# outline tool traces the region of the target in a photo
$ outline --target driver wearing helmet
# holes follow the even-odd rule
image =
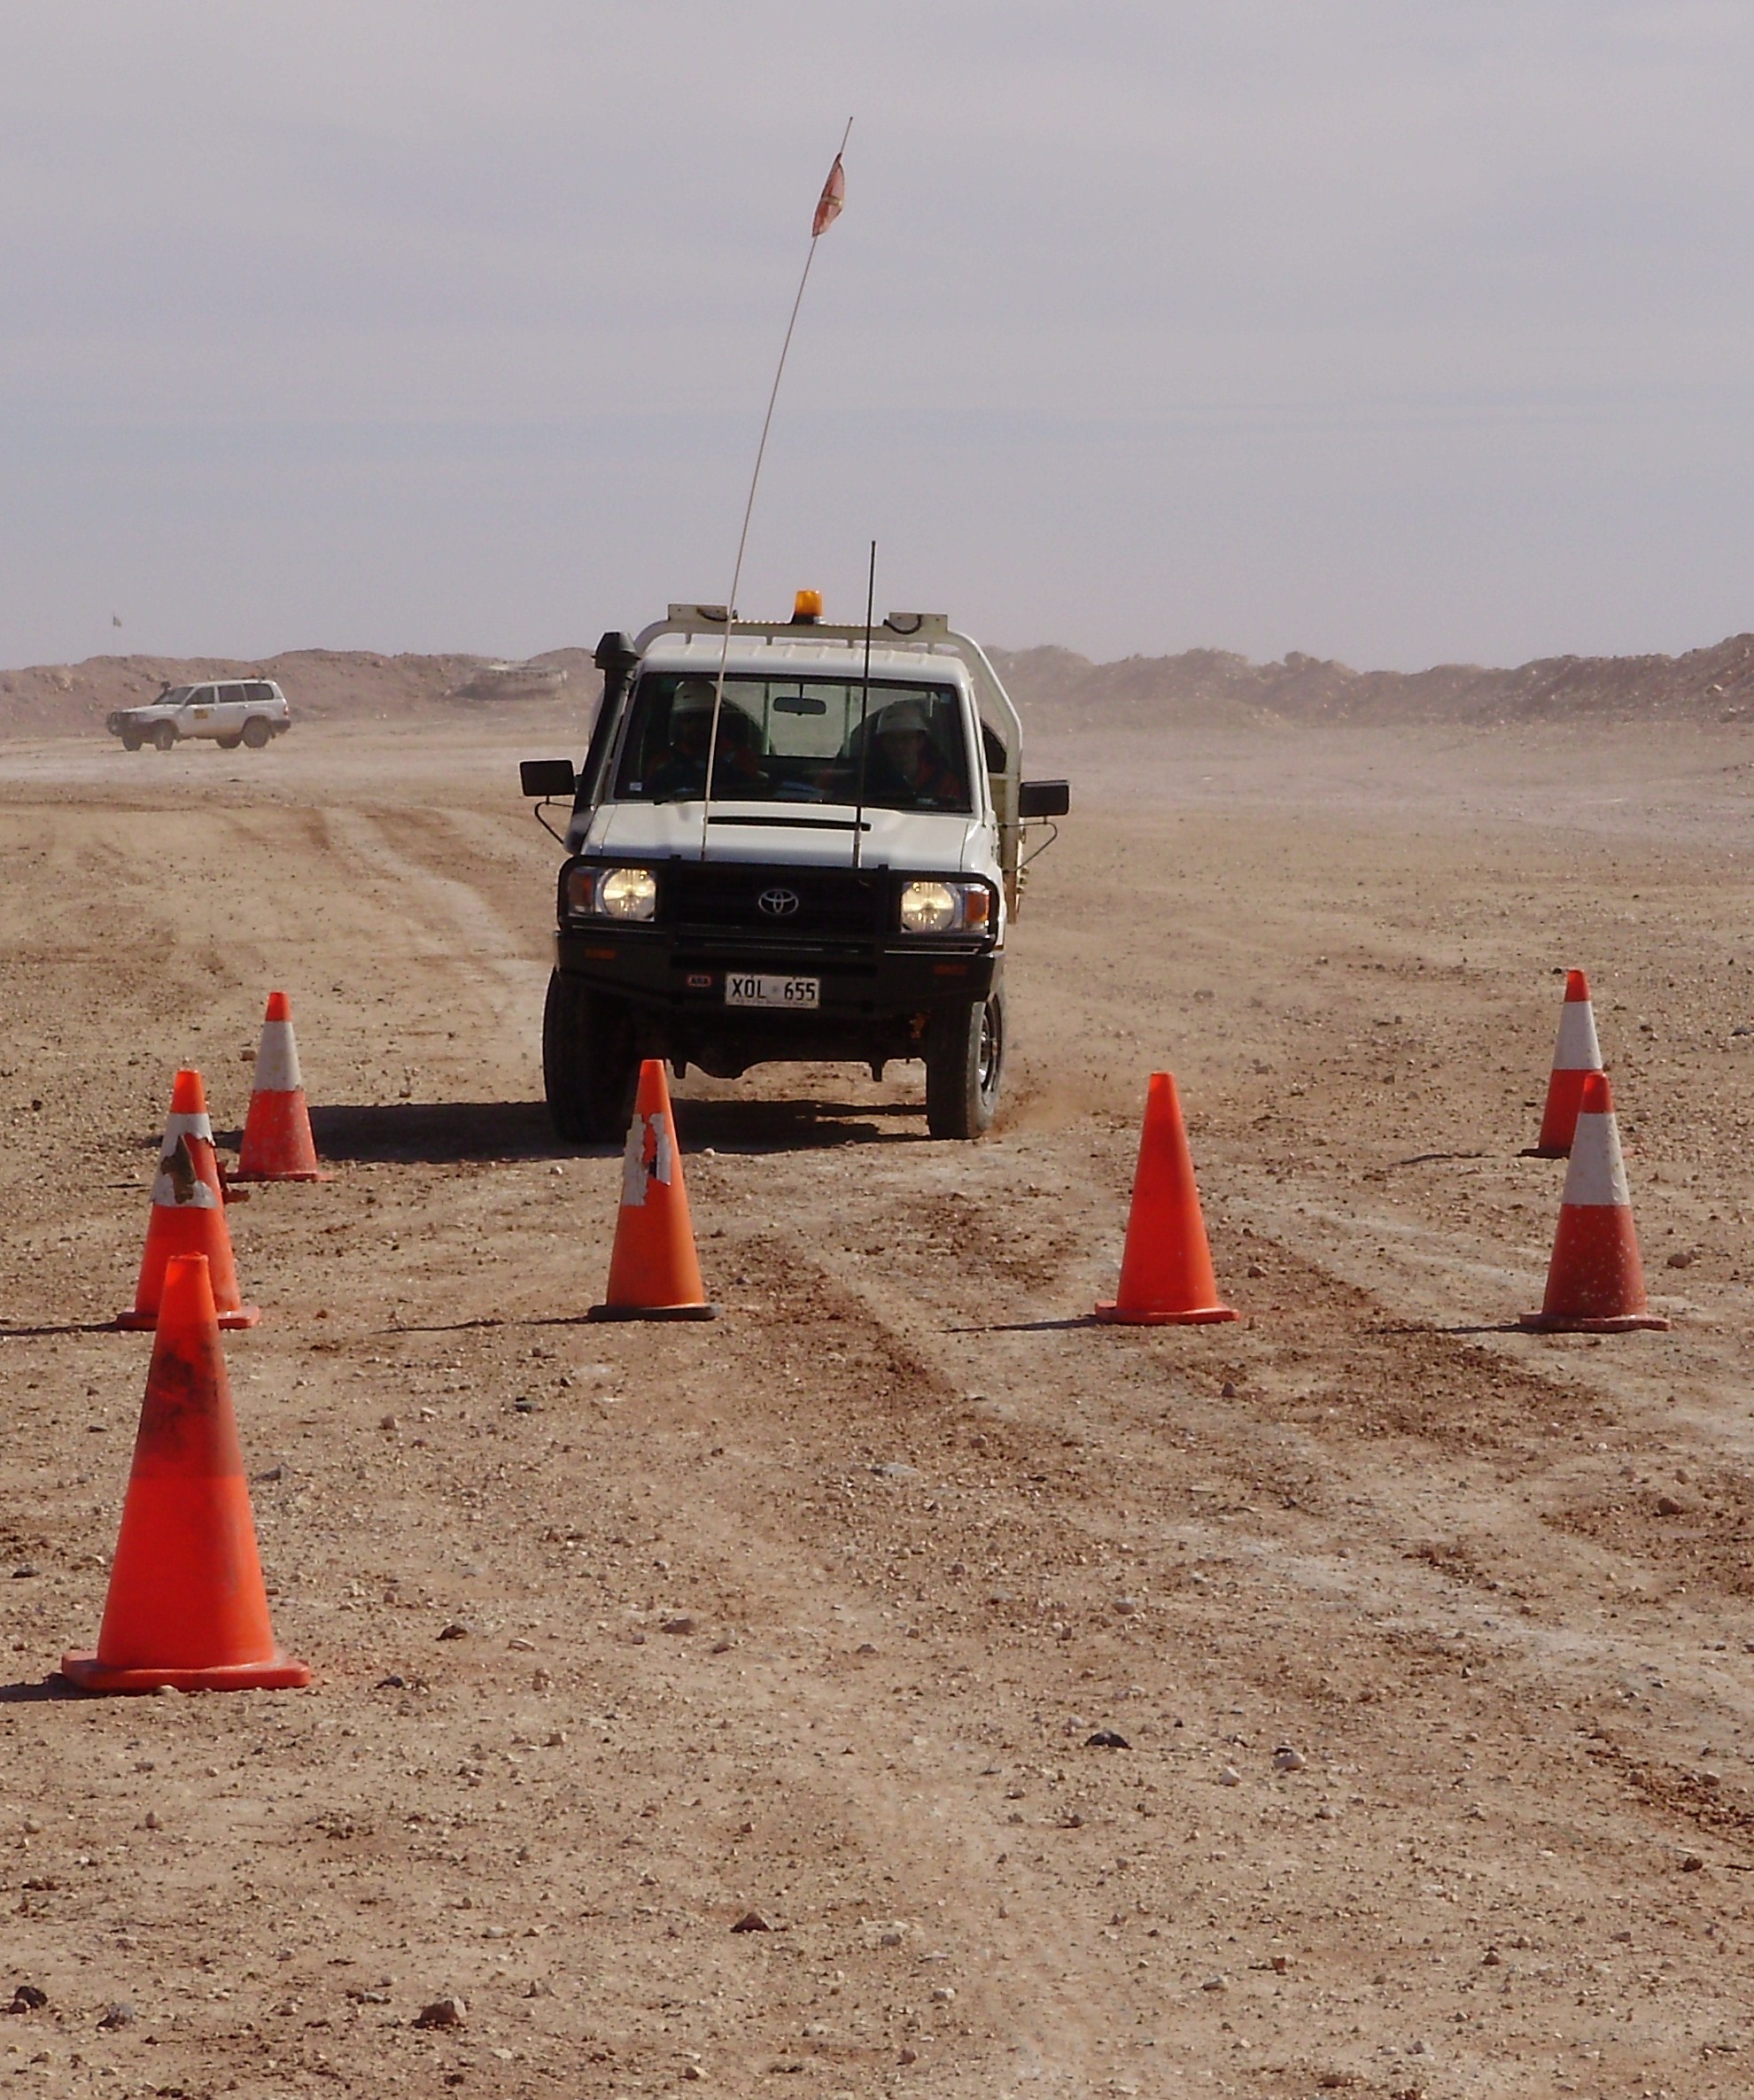
[[[869,800],[896,807],[966,810],[969,805],[966,784],[947,760],[934,738],[929,713],[921,702],[910,699],[892,702],[876,717],[867,791]]]

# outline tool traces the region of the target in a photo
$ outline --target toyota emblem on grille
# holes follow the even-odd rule
[[[776,886],[764,890],[757,897],[758,907],[764,914],[777,918],[789,917],[798,911],[801,900],[797,893],[789,887]]]

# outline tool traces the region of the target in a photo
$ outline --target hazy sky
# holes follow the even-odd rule
[[[862,614],[867,541],[879,539],[879,605],[942,609],[995,645],[1058,641],[1100,656],[1213,645],[1268,657],[1295,647],[1370,666],[1692,647],[1754,625],[1754,7],[1746,0],[873,0],[845,6],[780,0],[0,0],[0,663],[57,661],[115,649],[254,654],[299,645],[523,654],[644,623],[672,598],[725,597],[755,442],[819,184],[849,114],[848,208],[819,245],[772,439],[741,598],[744,611],[781,608],[809,582],[840,617]]]

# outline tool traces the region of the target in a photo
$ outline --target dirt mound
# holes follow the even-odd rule
[[[1278,720],[1383,724],[1452,722],[1481,725],[1577,719],[1629,720],[1655,717],[1710,721],[1754,714],[1754,633],[1744,633],[1680,656],[1563,657],[1538,660],[1511,670],[1444,664],[1416,673],[1360,670],[1293,651],[1279,661],[1258,664],[1235,653],[1210,650],[1100,663],[1057,647],[994,654],[994,662],[1021,709],[1039,727],[1054,728],[1075,720],[1112,729],[1243,726]]]
[[[112,709],[151,702],[164,686],[213,678],[268,677],[280,682],[297,720],[390,719],[431,707],[466,710],[543,694],[571,706],[580,694],[594,701],[598,683],[588,649],[562,648],[515,665],[472,655],[423,655],[306,649],[252,660],[147,656],[96,657],[74,665],[48,665],[0,672],[0,738],[53,735],[100,727]]]
[[[1754,632],[1677,656],[1555,657],[1506,670],[1457,663],[1416,672],[1363,671],[1295,651],[1268,663],[1214,648],[1100,663],[1058,646],[991,653],[995,665],[1033,727],[1048,731],[1090,725],[1114,731],[1260,729],[1277,722],[1498,725],[1546,721],[1754,718]],[[391,720],[429,707],[453,713],[551,701],[570,718],[594,707],[600,684],[588,649],[571,646],[515,663],[474,655],[299,649],[253,661],[132,655],[0,671],[0,739],[99,729],[111,709],[151,701],[164,685],[215,677],[272,677],[283,685],[297,720]]]

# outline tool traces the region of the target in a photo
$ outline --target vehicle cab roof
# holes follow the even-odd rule
[[[721,640],[709,636],[658,639],[642,655],[641,668],[662,672],[717,676],[723,653],[726,675],[860,679],[865,672],[864,632],[859,630],[857,643],[836,638],[827,638],[806,630],[796,634],[766,639],[733,639],[726,652]],[[955,685],[965,689],[971,684],[965,667],[956,657],[873,646],[869,658],[870,675],[875,680]]]

